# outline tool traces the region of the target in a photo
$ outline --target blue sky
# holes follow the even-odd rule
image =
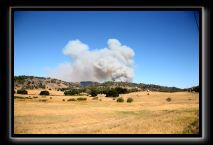
[[[134,50],[135,54],[134,59],[134,75],[133,82],[140,83],[147,83],[184,88],[194,86],[199,84],[199,35],[193,11],[113,11],[96,11],[92,12],[86,11],[72,11],[68,12],[64,11],[16,11],[14,17],[14,75],[22,75],[47,76],[48,69],[53,68],[64,62],[70,61],[70,58],[61,52],[69,40],[73,40],[77,39],[86,44],[92,49],[97,49],[106,47],[108,38],[117,38],[121,43],[130,47]]]

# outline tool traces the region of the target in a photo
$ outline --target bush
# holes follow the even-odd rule
[[[71,98],[66,101],[78,101],[74,98]]]
[[[61,100],[64,101],[65,101],[65,99]]]
[[[33,99],[31,98],[33,97],[30,96],[26,97],[26,99]]]
[[[25,90],[17,90],[17,94],[27,94],[29,93]]]
[[[49,98],[52,99],[52,97]]]
[[[127,101],[129,103],[133,102],[133,98],[128,98]]]
[[[169,102],[171,101],[171,98],[169,98],[165,99]]]
[[[88,98],[84,98],[80,97],[76,99],[79,101],[86,101],[87,99]]]
[[[124,99],[121,97],[117,99],[117,102],[124,102]]]
[[[47,102],[49,100],[45,99],[39,99],[39,102]]]
[[[40,95],[49,95],[49,92],[47,91],[42,91],[41,90]]]

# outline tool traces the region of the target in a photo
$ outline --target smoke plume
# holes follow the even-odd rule
[[[66,81],[72,82],[89,81],[103,82],[106,81],[115,81],[130,82],[132,81],[134,72],[133,67],[134,63],[133,59],[134,55],[134,51],[130,47],[123,45],[116,39],[109,39],[107,44],[108,44],[107,48],[98,49],[94,50],[90,50],[88,46],[79,40],[73,40],[69,41],[63,50],[64,55],[66,55],[70,57],[72,61],[69,63],[65,63],[61,64],[56,68],[49,72],[49,77],[60,79]]]

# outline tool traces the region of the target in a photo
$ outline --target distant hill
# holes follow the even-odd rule
[[[17,89],[41,89],[39,88],[46,89],[59,89],[64,90],[74,88],[79,89],[77,88],[92,87],[105,87],[110,88],[121,87],[126,88],[130,90],[137,91],[145,91],[147,90],[152,91],[171,92],[184,91],[188,91],[185,89],[179,89],[181,88],[163,86],[151,84],[145,84],[141,83],[137,84],[138,83],[122,82],[118,82],[110,81],[102,83],[94,82],[90,81],[74,82],[66,82],[61,80],[50,78],[41,77],[29,76],[14,76],[14,88]]]
[[[81,83],[80,81],[80,86],[84,87],[88,86],[92,86],[100,84],[98,82],[86,81],[82,81]]]
[[[18,89],[22,88],[25,89],[40,89],[38,88],[47,89],[55,89],[66,88],[79,87],[80,85],[80,83],[74,83],[66,82],[61,80],[49,78],[40,77],[30,76],[15,76],[14,79],[14,87]]]
[[[101,86],[112,87],[124,87],[130,89],[136,89],[144,91],[146,90],[153,91],[168,92],[174,92],[183,91],[183,89],[178,88],[174,87],[160,86],[161,85],[150,84],[138,83],[140,84],[135,83],[123,82],[106,82],[100,85],[103,85]]]

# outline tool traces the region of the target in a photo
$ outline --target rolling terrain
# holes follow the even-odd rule
[[[28,90],[28,95],[15,94],[14,105],[14,133],[17,134],[185,134],[198,133],[197,126],[190,127],[194,122],[198,122],[199,102],[199,97],[198,93],[182,92],[171,93],[165,92],[150,92],[148,96],[144,91],[125,94],[121,94],[125,101],[121,103],[117,102],[110,97],[106,97],[99,94],[97,100],[92,99],[95,97],[81,96],[88,99],[85,101],[66,101],[71,98],[78,98],[79,96],[64,96],[62,91],[50,91],[50,96],[42,96],[38,95],[41,90]],[[131,97],[135,100],[131,103],[126,103],[127,97]],[[171,101],[167,101],[167,97],[171,99]],[[46,100],[45,102],[41,102],[42,99]],[[187,128],[194,128],[195,131]]]

